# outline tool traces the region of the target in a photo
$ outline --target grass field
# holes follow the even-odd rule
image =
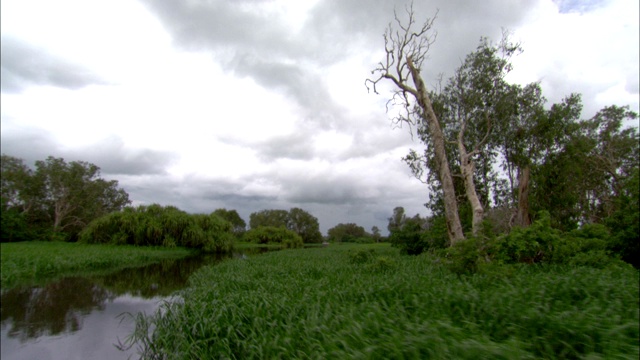
[[[164,259],[183,257],[193,253],[189,250],[178,248],[174,249],[107,245],[91,245],[75,243],[53,242],[23,242],[19,243],[0,243],[1,279],[0,289],[5,290],[15,286],[37,284],[62,276],[77,275],[84,275],[127,267],[144,265]]]
[[[639,355],[639,272],[631,267],[619,266],[602,269],[583,267],[546,267],[526,265],[505,267],[500,270],[467,276],[456,276],[428,255],[413,257],[400,255],[387,245],[332,245],[328,247],[271,252],[244,260],[229,261],[197,271],[190,279],[191,286],[181,293],[182,300],[166,304],[153,316],[137,315],[137,330],[132,336],[145,358],[227,358],[250,359],[282,358],[325,359],[456,359],[598,358],[637,359]]]

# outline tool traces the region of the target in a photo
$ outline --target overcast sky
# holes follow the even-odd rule
[[[405,129],[394,129],[384,109],[389,93],[369,94],[363,83],[383,55],[383,30],[392,19],[394,7],[402,11],[406,1],[362,0],[271,1],[125,0],[1,0],[1,152],[24,159],[29,165],[50,155],[98,164],[105,179],[117,179],[135,205],[157,203],[176,206],[190,212],[210,212],[218,208],[236,209],[248,223],[250,213],[265,209],[303,208],[318,218],[323,232],[339,223],[355,222],[369,230],[375,225],[386,233],[387,220],[395,206],[403,206],[409,215],[426,213],[427,187],[411,176],[409,169],[400,159],[412,148],[421,149]],[[639,5],[637,0],[434,0],[415,2],[416,15],[420,20],[439,14],[434,26],[438,34],[422,72],[428,85],[441,73],[446,79],[484,35],[497,42],[504,27],[513,32],[513,39],[522,43],[525,52],[515,59],[510,81],[522,84],[539,81],[550,104],[573,92],[583,93],[585,119],[606,105],[627,105],[639,111]]]

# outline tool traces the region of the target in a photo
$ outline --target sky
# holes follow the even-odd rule
[[[403,206],[408,215],[427,215],[428,190],[400,159],[411,149],[423,149],[407,128],[394,127],[385,108],[392,86],[382,85],[379,96],[368,92],[364,83],[384,54],[383,34],[396,9],[401,15],[407,1],[363,0],[241,0],[237,1],[161,0],[1,0],[1,53],[1,153],[21,158],[30,165],[49,156],[98,164],[103,178],[117,180],[135,205],[159,203],[194,213],[208,213],[218,208],[235,209],[248,224],[251,213],[266,209],[302,208],[318,218],[322,233],[339,223],[356,223],[369,231],[375,225],[384,233],[394,207]],[[513,60],[514,69],[507,80],[521,84],[539,82],[550,105],[573,93],[583,94],[583,118],[589,118],[606,105],[629,105],[633,111],[639,111],[639,2],[635,0],[436,0],[415,2],[414,11],[419,22],[438,14],[433,28],[438,32],[421,72],[428,86],[435,86],[440,75],[447,79],[484,36],[498,42],[505,28],[525,51]]]

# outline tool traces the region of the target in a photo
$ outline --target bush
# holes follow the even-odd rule
[[[469,238],[459,242],[449,248],[444,252],[445,256],[444,263],[452,272],[461,275],[477,273],[480,254],[478,248],[477,239],[473,238]]]
[[[561,241],[560,231],[552,228],[550,216],[548,212],[544,211],[539,213],[539,219],[535,221],[532,225],[526,228],[522,228],[516,227],[508,234],[497,238],[492,249],[493,254],[495,259],[507,263],[536,263],[550,260],[553,254],[554,246]]]
[[[411,255],[417,255],[423,252],[428,246],[428,244],[423,236],[423,231],[421,223],[413,219],[407,219],[403,226],[393,230],[390,235],[389,240],[393,246],[400,248],[401,253]]]
[[[80,234],[79,241],[85,243],[107,243],[119,245],[156,246],[174,247],[179,246],[198,249],[207,252],[223,253],[231,251],[233,247],[232,225],[214,214],[207,215],[203,214],[190,215],[174,207],[164,207],[155,204],[148,206],[140,206],[136,208],[127,208],[120,212],[114,212],[92,221]]]
[[[286,248],[297,248],[303,246],[303,240],[297,233],[282,227],[263,226],[247,231],[244,236],[245,241],[246,241],[258,244],[268,244],[275,243],[283,245]]]

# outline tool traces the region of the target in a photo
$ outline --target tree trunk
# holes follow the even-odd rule
[[[470,203],[472,210],[472,234],[476,236],[481,227],[484,215],[484,210],[481,202],[477,194],[474,179],[474,164],[462,141],[463,130],[461,130],[458,137],[458,146],[460,154],[460,159],[461,163],[460,166],[464,181],[466,196]]]
[[[519,168],[518,181],[518,208],[515,225],[523,227],[528,227],[531,223],[529,215],[529,190],[530,172],[530,168],[528,165],[522,168]]]
[[[452,245],[464,239],[464,235],[459,217],[455,191],[447,157],[446,156],[444,135],[434,111],[424,83],[421,78],[419,72],[414,66],[412,59],[409,56],[407,63],[418,94],[417,100],[423,111],[423,120],[427,121],[429,132],[432,138],[436,160],[438,167],[438,174],[443,190],[445,211],[445,215],[450,243]]]

